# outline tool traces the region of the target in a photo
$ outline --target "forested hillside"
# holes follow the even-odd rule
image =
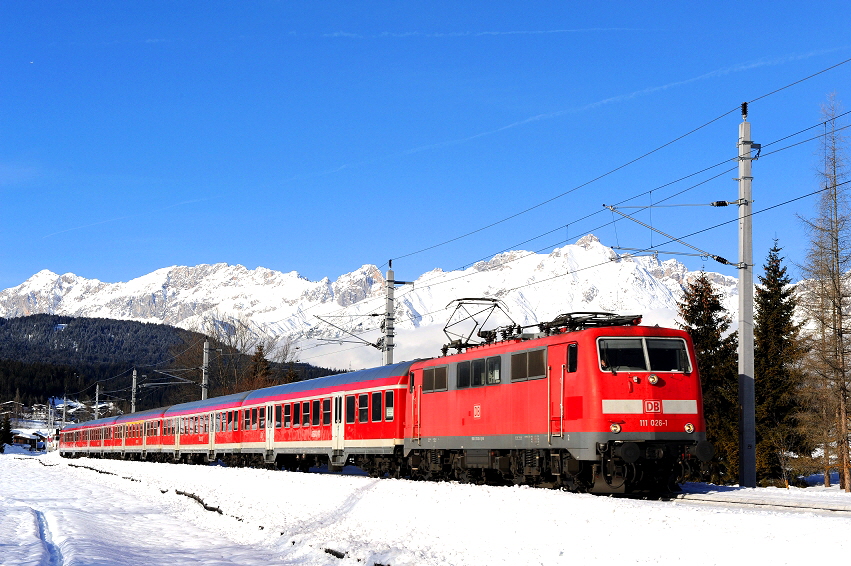
[[[93,319],[41,314],[17,318],[0,318],[0,401],[18,400],[26,405],[45,402],[48,397],[68,395],[84,401],[94,399],[96,382],[101,382],[102,400],[115,400],[123,410],[128,411],[133,368],[137,368],[139,387],[137,391],[137,410],[199,398],[202,334],[166,325],[97,318]],[[213,342],[214,354],[210,361],[210,396],[225,392],[217,377],[225,372],[243,373],[252,371],[258,363],[250,356]],[[278,364],[269,362],[263,377],[262,385],[312,378],[336,372],[300,363]],[[189,383],[179,384],[169,374],[177,374]],[[151,386],[158,382],[172,382],[167,386]]]

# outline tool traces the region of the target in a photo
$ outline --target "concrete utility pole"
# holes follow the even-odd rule
[[[96,386],[96,396],[94,408],[94,420],[98,419],[99,413],[99,383],[97,383]]]
[[[742,121],[739,125],[738,140],[738,157],[739,161],[738,176],[739,199],[738,216],[739,241],[738,318],[738,378],[740,421],[740,461],[739,482],[742,487],[756,487],[755,434],[754,340],[753,315],[754,308],[752,222],[752,195],[751,150],[760,146],[751,142],[751,129],[747,117],[748,112],[747,103],[742,103]]]
[[[389,365],[393,364],[394,333],[395,309],[395,301],[394,297],[395,287],[394,272],[392,269],[392,260],[390,260],[388,269],[386,273],[386,308],[384,324],[384,341],[383,345],[384,359],[384,365]]]
[[[384,335],[382,349],[384,353],[384,365],[393,365],[394,333],[395,311],[395,301],[394,294],[396,285],[402,285],[412,283],[407,281],[396,281],[394,278],[394,272],[392,269],[392,260],[389,260],[386,275],[386,309],[384,322],[383,326],[384,330]]]
[[[205,337],[203,349],[202,377],[201,392],[201,399],[205,401],[208,397],[208,390],[209,386],[208,382],[209,376],[208,372],[210,347],[208,338]]]
[[[137,379],[137,370],[134,368],[132,376],[132,381],[131,404],[131,413],[136,413],[136,401]]]

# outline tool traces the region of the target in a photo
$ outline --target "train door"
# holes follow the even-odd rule
[[[420,404],[421,402],[422,388],[421,384],[417,384],[415,380],[415,376],[414,372],[411,372],[410,379],[409,391],[411,399],[411,408],[412,412],[411,416],[412,430],[412,440],[415,441],[419,444],[421,444],[421,409]]]
[[[333,398],[332,436],[332,450],[336,451],[344,449],[345,441],[345,428],[344,405],[344,399],[342,395],[335,395]]]
[[[274,430],[275,432],[273,417],[274,417],[272,404],[265,407],[266,412],[265,427],[265,447],[267,451],[271,451],[273,449],[274,441]]]
[[[548,356],[547,376],[548,380],[548,402],[549,424],[548,430],[549,438],[562,437],[565,411],[565,380],[568,367],[568,359],[571,348],[574,357],[576,353],[576,344],[558,345],[551,347]]]
[[[206,417],[209,419],[208,434],[208,449],[211,453],[215,448],[216,424],[216,413],[211,413]]]

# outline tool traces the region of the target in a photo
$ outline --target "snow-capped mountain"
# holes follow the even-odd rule
[[[328,321],[373,342],[379,335],[380,317],[368,315],[384,311],[385,277],[375,265],[365,265],[334,280],[309,281],[295,272],[284,273],[259,267],[252,271],[240,265],[217,264],[163,268],[125,283],[106,283],[69,274],[58,275],[45,269],[18,286],[0,292],[0,317],[14,317],[40,313],[136,320],[200,329],[205,318],[239,318],[270,334],[290,336],[299,347],[301,360],[324,365],[363,367],[381,362],[376,350],[344,348],[317,340],[352,338],[316,317],[335,316]],[[441,329],[453,311],[445,307],[453,300],[464,297],[500,298],[514,322],[525,325],[551,319],[564,312],[603,311],[645,315],[645,323],[672,326],[684,284],[695,274],[675,260],[619,255],[589,234],[574,243],[544,254],[521,251],[505,252],[462,271],[445,272],[439,269],[420,275],[414,283],[396,288],[397,359],[433,356],[445,340]],[[736,278],[710,273],[732,315],[736,312]]]

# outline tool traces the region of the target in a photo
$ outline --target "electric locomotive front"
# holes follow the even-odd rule
[[[595,327],[582,332],[584,355],[582,362],[586,369],[579,378],[567,383],[564,399],[566,447],[578,460],[590,462],[594,492],[614,492],[671,489],[676,481],[683,481],[696,461],[707,462],[712,458],[713,448],[706,440],[701,387],[691,340],[686,332],[674,329],[642,326]]]
[[[602,493],[667,490],[683,478],[696,460],[709,461],[713,447],[706,442],[700,383],[690,339],[684,331],[638,325],[641,318],[604,313],[573,313],[541,325],[535,334],[514,326],[501,340],[468,347],[464,352],[421,362],[412,366],[408,389],[412,399],[406,416],[405,453],[412,471],[418,477],[479,482],[512,482]]]

